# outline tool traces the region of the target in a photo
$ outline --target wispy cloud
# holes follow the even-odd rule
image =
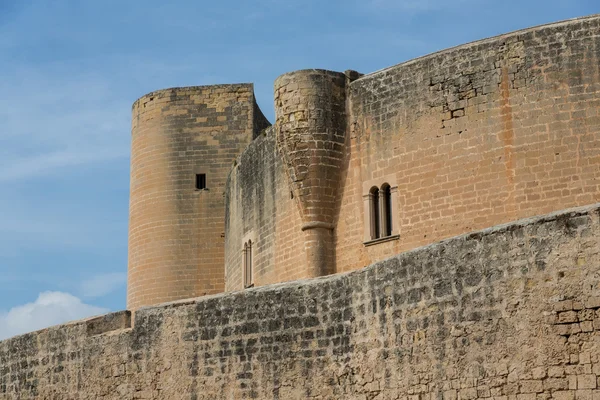
[[[74,320],[80,319],[95,315],[100,315],[108,312],[110,310],[83,303],[80,299],[68,293],[60,292],[44,292],[39,294],[38,298],[33,302],[14,307],[6,312],[0,312],[0,340],[6,338]]]
[[[5,64],[0,69],[6,79],[0,99],[0,118],[2,122],[0,140],[0,181],[21,180],[40,175],[47,176],[62,168],[76,165],[104,163],[128,156],[129,134],[122,128],[129,126],[129,108],[124,99],[115,100],[107,81],[92,74],[84,74],[61,70],[58,64],[42,69],[18,65]]]
[[[464,5],[466,3],[478,1],[479,0],[456,0],[452,1],[440,0],[368,0],[364,2],[359,2],[367,8],[378,11],[392,10],[403,11],[411,13],[415,13],[429,11],[446,9],[452,7],[456,7]]]
[[[63,168],[99,162],[107,162],[119,158],[128,157],[127,152],[123,149],[110,149],[112,148],[101,149],[92,152],[87,149],[78,150],[77,148],[72,150],[63,150],[51,153],[10,159],[0,163],[0,182],[26,179],[32,177],[38,178],[52,174]]]
[[[123,248],[126,244],[127,202],[123,201],[118,210],[102,208],[101,204],[109,204],[110,199],[96,200],[96,195],[87,187],[83,193],[78,193],[77,188],[69,189],[71,182],[63,183],[57,191],[52,188],[58,183],[48,180],[41,179],[21,190],[6,191],[0,199],[0,208],[2,215],[0,222],[0,260],[8,258],[12,254],[21,254],[21,260],[32,252],[41,252],[51,249],[62,251],[67,248],[77,248],[88,251],[101,252]],[[103,192],[110,192],[110,184],[103,183]],[[8,266],[0,264],[0,269]]]
[[[66,216],[61,219],[55,218],[47,218],[41,217],[37,220],[32,216],[22,215],[19,220],[14,220],[0,224],[0,253],[0,259],[10,258],[29,250],[58,249],[75,248],[101,252],[109,248],[122,247],[122,244],[114,243],[113,237],[105,237],[110,234],[115,235],[116,231],[121,230],[119,223],[98,223],[89,217],[78,222],[73,218]],[[120,238],[126,241],[126,236]]]
[[[109,273],[105,274],[97,275],[81,283],[80,291],[81,295],[86,298],[95,298],[104,296],[111,293],[125,285],[127,278],[126,273]]]

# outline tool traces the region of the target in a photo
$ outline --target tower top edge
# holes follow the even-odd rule
[[[345,77],[345,73],[343,72],[329,70],[323,69],[301,69],[299,70],[291,71],[278,76],[275,80],[275,86],[277,86],[277,82],[279,82],[282,80],[287,79],[298,76],[307,75],[325,75],[337,77]]]
[[[163,97],[166,95],[173,94],[177,96],[187,92],[193,93],[194,92],[210,91],[215,92],[221,91],[224,93],[229,93],[239,91],[254,92],[254,83],[234,83],[232,84],[219,84],[203,85],[191,86],[173,87],[156,90],[143,95],[133,102],[132,109],[133,109],[144,100],[154,97]]]

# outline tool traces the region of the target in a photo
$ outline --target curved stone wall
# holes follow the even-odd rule
[[[135,309],[141,306],[221,292],[224,287],[224,204],[223,195],[225,180],[233,161],[267,123],[256,105],[251,84],[225,85],[167,89],[147,94],[133,104],[128,281],[128,308]],[[205,174],[206,189],[198,190],[196,184],[196,174]]]
[[[274,126],[271,127],[249,145],[245,151],[237,158],[226,185],[225,246],[225,292],[243,289],[243,261],[242,256],[243,244],[249,240],[253,241],[253,284],[258,286],[311,277],[307,267],[307,259],[304,250],[304,239],[301,233],[302,221],[290,189],[283,162],[277,150]],[[275,265],[287,267],[276,269]]]
[[[285,239],[298,251],[304,250],[309,260],[328,249],[326,263],[309,262],[307,277],[321,275],[312,266],[330,263],[335,272],[355,270],[392,255],[446,238],[517,219],[600,201],[600,16],[593,16],[524,30],[446,50],[363,76],[353,73],[344,74],[318,70],[305,70],[283,75],[275,83],[277,154],[271,160],[285,160],[265,167],[290,176],[290,181],[236,180],[228,190],[251,192],[274,192],[278,198],[292,190],[299,208],[296,212],[288,207],[265,210],[250,196],[237,196],[238,208],[256,208],[257,212],[275,213],[268,223],[271,230],[288,229],[279,222],[285,219],[331,223],[327,236],[313,238],[299,232]],[[390,186],[391,234],[388,238],[372,238],[369,188]],[[261,267],[283,280],[287,270],[298,268],[297,257],[292,263],[281,260],[277,255],[289,248],[273,235],[259,238],[263,245],[273,249],[272,264]],[[240,229],[263,230],[262,222],[243,220],[239,216],[229,219],[232,235]],[[312,156],[319,145],[334,155],[318,159]],[[338,141],[319,140],[320,131],[331,131]],[[314,186],[322,186],[326,201],[310,197],[319,192]],[[317,217],[307,212],[309,208],[327,216]],[[304,241],[304,249],[299,249],[298,240]]]
[[[600,347],[600,204],[472,233],[398,255],[355,272],[172,303],[138,310],[131,328],[127,312],[55,327],[0,342],[0,399],[212,399],[390,399],[409,398],[450,400],[467,399],[593,399],[599,395]]]
[[[461,46],[414,60],[362,77],[350,84],[351,127],[346,178],[338,189],[342,205],[337,226],[337,271],[352,270],[399,252],[459,234],[530,216],[570,207],[590,204],[600,201],[600,17],[593,16],[529,29]],[[363,211],[367,189],[393,180],[397,186],[393,216],[399,235],[398,239],[363,247],[368,214]]]
[[[345,150],[346,116],[346,77],[343,73],[321,70],[301,70],[282,75],[275,80],[275,100],[276,122],[275,127],[278,147],[289,176],[289,183],[295,197],[299,212],[303,222],[302,229],[305,233],[305,250],[310,275],[314,277],[332,273],[335,269],[335,250],[333,234],[338,208],[336,190],[341,174]]]

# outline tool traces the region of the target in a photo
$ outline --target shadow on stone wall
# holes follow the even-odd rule
[[[263,287],[139,309],[135,314],[134,328],[128,328],[129,314],[125,312],[55,327],[0,342],[0,399],[102,398],[107,399],[217,399],[226,398],[291,399],[318,398],[322,399],[431,398],[448,400],[482,398],[533,399],[542,398],[571,399],[598,395],[600,327],[600,204],[521,221],[453,238],[399,255],[351,273]]]

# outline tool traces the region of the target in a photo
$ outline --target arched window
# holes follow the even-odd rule
[[[369,246],[393,240],[399,240],[400,236],[399,210],[398,197],[398,186],[395,176],[390,175],[371,180],[363,183],[363,210],[364,220],[363,231],[364,245]]]
[[[380,212],[379,218],[380,222],[380,237],[387,237],[392,235],[392,210],[391,189],[390,184],[384,183],[381,187],[379,192]]]
[[[396,240],[400,238],[400,227],[396,213],[398,212],[398,186],[394,176],[386,176],[377,180],[373,180],[363,183],[363,205],[364,225],[363,229],[365,246],[369,246],[391,240]]]
[[[379,188],[375,187],[371,187],[369,194],[370,222],[371,239],[375,239],[380,238],[380,211]]]
[[[253,286],[253,275],[252,277],[253,272],[252,267],[253,269],[252,248],[253,241],[249,240],[244,244],[243,255],[243,274],[244,288],[248,288]]]

